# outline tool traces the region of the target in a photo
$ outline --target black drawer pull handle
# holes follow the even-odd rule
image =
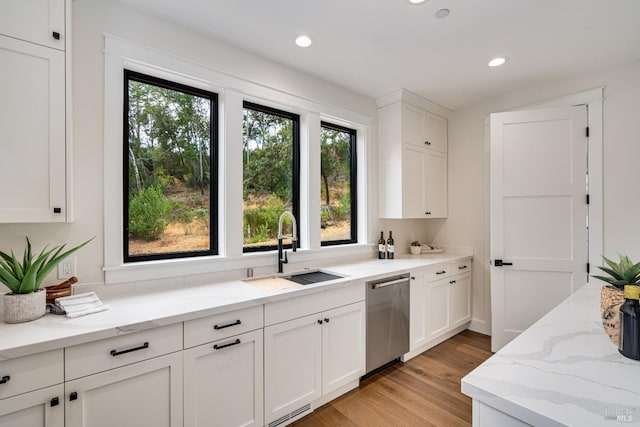
[[[60,40],[60,34],[61,33],[53,31],[55,32],[52,32],[52,37],[56,40]]]
[[[327,323],[329,323],[330,319],[328,318],[324,318],[324,322]]]
[[[236,321],[231,323],[219,326],[220,325],[214,325],[214,330],[218,330],[226,328],[233,326],[239,325],[241,324],[241,320],[236,320]]]
[[[149,343],[145,342],[143,345],[125,350],[118,351],[116,350],[111,350],[110,353],[113,357],[120,355],[140,350],[149,348]]]
[[[59,405],[59,398],[57,397],[55,397],[51,399],[50,404],[51,407],[54,407]]]
[[[71,394],[70,392],[69,399],[70,401],[74,401],[78,399],[78,393],[76,392],[72,392]]]
[[[0,380],[0,384],[4,384],[10,381],[10,376],[8,375],[3,376]]]
[[[455,284],[456,282],[457,281],[453,280],[448,283],[452,284]]]
[[[216,344],[212,347],[216,350],[224,349],[225,348],[236,345],[241,343],[240,339],[236,339],[236,340],[230,343],[219,345]]]
[[[323,320],[317,320],[317,322],[320,326],[321,325],[323,324]]]
[[[461,270],[466,269],[467,267],[467,265],[462,265],[464,266],[459,266],[458,269]]]
[[[435,275],[439,275],[447,273],[445,272],[447,271],[443,270],[435,273],[437,274]]]
[[[59,207],[54,207],[53,210],[54,214],[55,212],[56,214],[61,213],[61,208]]]

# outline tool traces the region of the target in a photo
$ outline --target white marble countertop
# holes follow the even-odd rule
[[[455,261],[470,256],[469,254],[444,253],[435,255],[403,256],[393,260],[381,260],[373,259],[360,262],[322,267],[320,270],[337,273],[345,278],[282,290],[268,292],[238,280],[172,289],[155,290],[150,286],[139,287],[132,285],[103,286],[97,293],[103,302],[109,305],[109,310],[73,319],[49,314],[35,321],[19,324],[0,323],[0,360],[14,358],[115,336],[130,332],[191,320],[246,307],[272,302],[316,292],[321,292],[356,281],[372,280],[392,274],[401,274],[424,266]]]
[[[640,423],[640,362],[622,356],[603,330],[599,313],[599,300],[600,284],[591,282],[579,290],[477,368],[462,379],[462,392],[474,399],[534,426],[582,426],[619,425],[620,421],[616,421],[618,415],[627,416],[626,422]]]

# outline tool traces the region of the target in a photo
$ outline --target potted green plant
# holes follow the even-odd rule
[[[412,241],[410,244],[410,250],[411,254],[417,255],[421,253],[422,245],[419,241]]]
[[[65,258],[90,242],[93,238],[64,252],[65,244],[51,248],[46,247],[37,255],[32,252],[31,242],[27,236],[27,243],[21,260],[17,259],[12,250],[10,255],[0,251],[0,282],[7,286],[11,292],[4,295],[4,318],[7,323],[19,323],[37,319],[46,313],[46,291],[40,288],[43,279]]]
[[[618,346],[619,334],[619,311],[620,307],[624,302],[624,287],[629,285],[640,286],[640,263],[635,263],[627,256],[622,254],[618,254],[619,262],[616,262],[604,256],[603,258],[607,266],[597,267],[608,275],[605,276],[601,275],[593,275],[592,277],[602,280],[608,284],[601,288],[600,310],[603,324],[605,330],[613,342]]]

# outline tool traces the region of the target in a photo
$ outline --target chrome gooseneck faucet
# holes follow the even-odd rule
[[[293,252],[296,252],[297,244],[297,225],[296,220],[294,216],[291,212],[286,211],[281,214],[278,223],[278,232],[277,236],[278,246],[278,273],[283,273],[283,265],[288,263],[287,253],[283,251],[283,241],[284,237],[282,233],[283,223],[284,218],[288,216],[291,218],[292,224],[292,234],[291,236]]]

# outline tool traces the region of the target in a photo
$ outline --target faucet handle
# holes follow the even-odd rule
[[[287,252],[285,250],[284,253],[284,258],[282,262],[284,263],[282,264],[287,264],[288,262]]]
[[[293,252],[296,252],[297,247],[297,243],[298,239],[296,237],[292,237],[292,248]]]

